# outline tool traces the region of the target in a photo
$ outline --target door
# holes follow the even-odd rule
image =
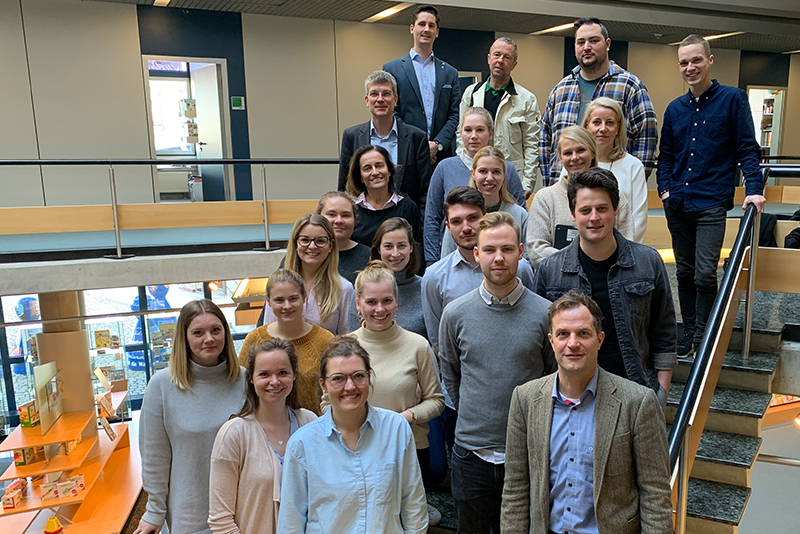
[[[223,133],[221,115],[221,101],[218,65],[205,63],[190,63],[192,93],[196,101],[198,133],[197,156],[198,160],[209,159],[219,159],[224,157]],[[199,164],[199,170],[203,184],[203,197],[205,201],[222,201],[226,199],[226,167],[222,165],[207,165]]]

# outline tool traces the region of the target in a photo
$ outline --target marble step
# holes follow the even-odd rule
[[[744,486],[750,486],[750,475],[762,442],[761,438],[757,437],[706,430],[702,434],[693,466],[691,476],[695,478]]]
[[[771,392],[772,381],[776,367],[780,358],[779,354],[771,353],[751,352],[746,363],[739,348],[727,352],[724,359],[718,382],[718,386],[767,392]],[[673,380],[686,383],[695,357],[678,358],[678,364],[673,372]]]
[[[751,488],[691,478],[689,482],[687,505],[687,533],[696,534],[737,534],[738,526],[751,493]]]
[[[769,405],[771,394],[764,392],[717,387],[713,397],[704,429],[760,437],[762,419]],[[669,392],[665,414],[667,422],[672,423],[684,388],[684,383],[673,382]]]

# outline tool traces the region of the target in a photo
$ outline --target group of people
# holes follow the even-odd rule
[[[716,273],[727,211],[732,207],[735,168],[741,162],[747,191],[743,207],[765,205],[753,127],[744,92],[711,81],[712,54],[704,38],[690,35],[678,46],[679,70],[691,89],[666,109],[658,158],[656,117],[644,84],[608,59],[609,34],[597,18],[575,22],[577,68],[555,87],[541,116],[535,96],[511,80],[518,49],[510,38],[497,39],[488,54],[490,76],[460,93],[456,71],[431,53],[440,22],[433,6],[417,8],[410,27],[415,47],[367,78],[365,99],[372,120],[344,131],[338,190],[323,194],[314,213],[301,216],[292,227],[282,267],[269,277],[263,314],[236,356],[225,315],[208,299],[190,303],[180,311],[170,369],[154,375],[144,395],[140,434],[144,488],[149,501],[137,533],[158,532],[166,520],[171,532],[382,532],[425,532],[439,514],[425,499],[434,484],[429,423],[441,424],[450,461],[451,484],[460,534],[673,532],[664,409],[677,356],[688,356],[701,336],[716,293]],[[680,343],[669,279],[661,255],[643,243],[647,219],[647,177],[658,161],[657,185],[673,238],[684,336]],[[539,172],[545,185],[524,209]]]

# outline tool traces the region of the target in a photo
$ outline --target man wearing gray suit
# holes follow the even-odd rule
[[[558,366],[557,373],[517,386],[512,395],[507,431],[505,484],[502,500],[501,529],[504,534],[523,533],[671,534],[673,530],[669,480],[669,460],[664,417],[653,390],[607,372],[597,366],[598,350],[603,341],[602,314],[598,305],[586,295],[572,289],[551,305],[548,314],[550,331],[548,335]]]
[[[410,29],[414,42],[409,54],[385,64],[382,69],[391,73],[397,80],[399,92],[396,113],[405,123],[418,127],[427,133],[430,158],[432,165],[444,158],[454,155],[453,146],[459,119],[459,104],[461,95],[457,70],[433,55],[433,44],[439,33],[439,19],[438,12],[433,6],[421,6],[415,11]]]
[[[381,146],[387,150],[396,168],[395,184],[398,190],[407,195],[418,207],[423,214],[431,175],[431,168],[426,133],[419,129],[396,119],[394,112],[398,97],[397,82],[393,75],[384,71],[374,71],[365,80],[365,102],[371,116],[370,121],[346,129],[343,133],[340,154],[338,190],[345,191],[351,157],[358,148],[367,145]]]

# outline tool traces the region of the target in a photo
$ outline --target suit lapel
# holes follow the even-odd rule
[[[356,148],[366,145],[369,145],[371,140],[370,137],[370,122],[367,122],[362,125],[357,138],[357,143]]]
[[[552,389],[556,374],[552,374],[547,379],[542,381],[532,403],[533,407],[529,422],[529,428],[534,430],[534,442],[537,465],[546,471],[545,476],[539,476],[535,477],[539,484],[538,488],[534,491],[534,495],[540,495],[545,496],[549,495],[550,438],[553,412]]]
[[[402,65],[409,80],[420,105],[424,105],[423,104],[420,87],[417,79],[415,70],[410,56],[406,56],[406,57],[402,59]]]
[[[444,66],[443,62],[434,56],[435,80],[434,103],[434,114],[435,116],[435,111],[438,107],[439,103],[439,96],[441,92],[443,86],[444,80]]]
[[[614,434],[616,430],[621,408],[621,403],[617,396],[616,388],[604,370],[598,368],[598,390],[596,402],[593,470],[594,482],[594,501],[596,507],[598,497],[600,493],[606,467]]]
[[[399,120],[397,123],[398,134],[397,165],[398,167],[396,185],[399,188],[402,183],[405,165],[412,160],[409,150],[410,143],[408,130],[402,127]]]

